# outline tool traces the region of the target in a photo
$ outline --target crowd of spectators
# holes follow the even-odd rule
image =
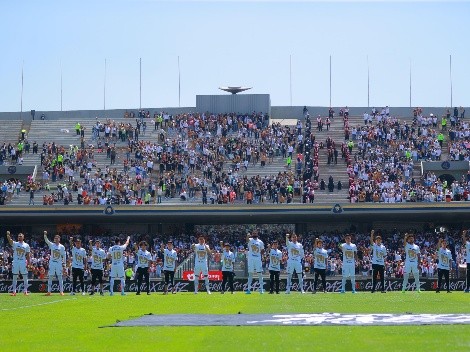
[[[431,202],[469,199],[468,175],[452,184],[437,178],[431,184],[427,181],[429,174],[420,176],[413,174],[413,168],[420,160],[441,160],[444,132],[450,134],[449,153],[451,160],[468,160],[469,127],[463,118],[466,111],[448,112],[440,119],[432,114],[425,116],[420,108],[415,109],[413,121],[403,121],[391,115],[388,107],[364,113],[364,125],[350,123],[349,108],[340,109],[344,130],[344,142],[336,141],[327,135],[335,114],[331,108],[326,119],[318,115],[314,129],[308,110],[304,108],[304,116],[292,126],[283,126],[279,123],[269,124],[269,116],[263,113],[235,114],[186,113],[173,115],[164,112],[151,115],[149,111],[125,112],[126,119],[118,122],[108,119],[101,121],[97,118],[88,135],[84,126],[78,121],[74,128],[79,141],[77,145],[63,146],[53,142],[33,143],[32,154],[39,154],[41,167],[40,182],[20,184],[19,189],[30,191],[30,204],[40,204],[41,200],[34,202],[34,192],[42,191],[42,205],[63,204],[128,204],[132,205],[162,203],[166,198],[215,204],[246,203],[314,203],[316,191],[349,188],[348,197],[351,202]],[[350,184],[344,185],[329,176],[321,178],[320,157],[326,159],[328,165],[346,164]],[[32,149],[25,135],[16,146],[4,144],[0,156],[15,162]],[[12,192],[18,185],[17,181],[7,180],[2,194],[5,201],[12,201]],[[145,134],[148,126],[158,133],[154,140],[142,140],[138,137]],[[273,162],[280,166],[276,173],[264,172],[264,168]],[[246,172],[254,167],[259,172],[255,175]]]
[[[434,114],[424,115],[421,109],[414,109],[414,121],[408,122],[391,115],[389,108],[385,108],[379,113],[375,109],[370,113],[364,113],[364,125],[350,126],[348,115],[343,117],[345,132],[345,143],[350,154],[350,158],[346,158],[349,181],[349,198],[351,202],[379,202],[390,203],[413,202],[437,202],[455,200],[469,200],[468,195],[470,188],[470,178],[466,175],[449,185],[445,179],[436,177],[434,173],[428,171],[422,175],[413,175],[413,169],[415,164],[420,161],[442,161],[442,149],[447,131],[447,118],[451,120],[449,160],[469,160],[468,152],[465,146],[468,142],[468,123],[457,115],[448,118],[449,110],[440,120]]]

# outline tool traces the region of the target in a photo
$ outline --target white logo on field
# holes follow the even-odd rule
[[[304,314],[282,315],[273,315],[271,319],[257,320],[246,321],[248,325],[422,325],[445,324],[470,324],[470,314],[378,314],[350,314],[325,313],[321,314]]]

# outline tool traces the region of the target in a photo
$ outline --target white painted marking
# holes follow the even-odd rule
[[[30,308],[47,305],[58,303],[71,300],[76,300],[76,298],[70,298],[66,299],[58,300],[53,301],[35,304],[31,305],[15,307],[11,308],[4,308],[0,309],[0,311],[9,311],[23,309]]]

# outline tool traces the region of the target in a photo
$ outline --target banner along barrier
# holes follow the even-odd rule
[[[46,293],[48,288],[47,281],[35,280],[30,280],[28,290],[33,293]],[[191,281],[175,280],[175,284],[176,292],[194,292],[194,283]],[[428,279],[422,278],[420,281],[420,289],[426,291],[436,290],[437,285],[437,279]],[[385,281],[386,291],[398,291],[402,289],[402,279],[390,279]],[[449,288],[453,291],[463,291],[467,285],[465,279],[451,279]],[[364,280],[358,279],[356,282],[356,291],[369,291],[373,288],[371,280]],[[341,280],[327,280],[326,289],[327,292],[340,292],[341,286]],[[243,291],[247,289],[247,278],[234,278],[234,287],[235,291]],[[162,280],[150,280],[150,292],[163,292],[164,284]],[[7,293],[12,291],[12,281],[0,281],[0,293]],[[125,292],[137,292],[137,286],[136,281],[132,280],[125,283]],[[218,281],[214,281],[209,284],[210,291],[221,292],[222,282]],[[304,290],[307,292],[312,292],[314,283],[310,278],[304,281]],[[72,284],[69,280],[64,283],[64,292],[71,292]],[[259,291],[260,288],[258,280],[254,280],[252,287],[252,291]],[[291,291],[300,291],[298,281],[293,281]],[[59,292],[59,286],[57,281],[53,281],[52,288],[52,292]],[[286,289],[286,279],[281,279],[280,286],[282,292]],[[412,291],[416,289],[415,284],[410,280],[407,289]],[[23,292],[23,283],[19,280],[17,288],[17,292]],[[269,280],[264,279],[264,291],[269,291]],[[116,281],[114,291],[119,293],[120,287],[120,283]],[[85,290],[90,292],[91,286],[88,280],[85,285]],[[104,292],[109,291],[109,282],[104,283]],[[347,292],[351,290],[351,285],[348,280],[346,287]],[[200,282],[200,289],[205,289],[204,282]],[[323,289],[319,283],[316,291],[322,291]],[[146,285],[142,284],[141,290],[146,291]]]

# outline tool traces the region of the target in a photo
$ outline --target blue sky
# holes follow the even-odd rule
[[[60,110],[60,79],[62,71],[63,110],[103,109],[104,60],[107,59],[106,108],[139,108],[139,58],[142,58],[142,107],[178,106],[178,76],[177,57],[180,56],[181,78],[181,106],[195,106],[195,94],[219,94],[218,87],[224,85],[253,86],[252,93],[270,93],[272,105],[290,105],[289,57],[292,56],[292,105],[329,105],[329,56],[332,56],[332,106],[367,106],[367,56],[369,60],[371,106],[409,106],[410,61],[412,69],[412,106],[450,106],[449,55],[452,55],[453,89],[453,105],[470,106],[469,27],[470,3],[465,1],[451,2],[380,2],[248,1],[158,1],[154,0],[64,1],[1,1],[0,10],[3,15],[0,22],[2,57],[0,68],[0,80],[3,84],[0,96],[0,111],[20,111],[22,66],[24,77],[23,110]]]

